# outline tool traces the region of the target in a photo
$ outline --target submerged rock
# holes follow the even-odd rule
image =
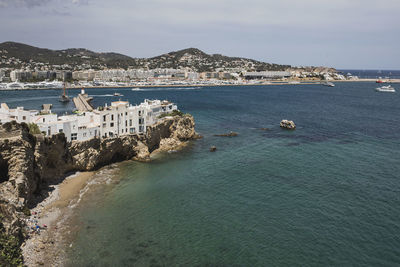
[[[238,133],[230,131],[232,132],[225,134],[219,134],[213,136],[224,137],[234,137],[238,136]]]
[[[280,127],[286,129],[292,130],[296,128],[296,126],[294,122],[293,121],[285,120],[287,119],[283,120],[280,123]]]

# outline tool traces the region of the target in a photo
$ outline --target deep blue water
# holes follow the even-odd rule
[[[399,79],[400,79],[400,70],[364,70],[348,69],[344,69],[342,70],[338,70],[344,74],[351,73],[351,74],[360,77],[358,78],[363,78],[376,79],[380,77],[384,78]]]
[[[70,266],[266,266],[347,266],[351,265],[390,266],[400,265],[400,93],[378,93],[374,91],[376,83],[337,83],[334,89],[317,85],[296,85],[221,87],[207,87],[193,90],[153,88],[136,91],[118,89],[130,102],[139,103],[145,98],[168,99],[177,103],[180,109],[195,116],[197,131],[205,137],[193,142],[181,152],[160,156],[150,163],[126,162],[113,167],[113,174],[102,171],[95,175],[99,178],[107,177],[112,181],[86,195],[77,210],[75,239],[68,251]],[[36,108],[43,100],[54,101],[57,112],[63,112],[63,107],[56,103],[58,91],[0,92],[1,100],[8,99],[10,104]],[[294,132],[279,129],[280,119],[293,119],[298,127]],[[115,89],[87,89],[90,95],[110,95]],[[239,137],[227,138],[213,136],[231,131],[239,132]],[[116,98],[97,96],[94,103],[101,104]],[[215,153],[208,152],[211,145],[218,146]]]

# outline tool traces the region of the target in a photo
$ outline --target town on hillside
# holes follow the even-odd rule
[[[0,44],[0,90],[61,88],[65,86],[70,88],[93,87],[126,87],[184,85],[204,85],[247,84],[267,83],[269,81],[282,81],[295,83],[304,81],[327,80],[356,80],[356,76],[338,73],[335,69],[326,67],[293,67],[289,65],[283,65],[267,63],[245,58],[229,57],[216,54],[212,55],[207,54],[198,49],[191,48],[165,54],[157,57],[146,59],[139,59],[113,53],[97,53],[84,49],[48,50],[10,42]]]

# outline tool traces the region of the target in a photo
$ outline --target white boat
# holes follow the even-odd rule
[[[138,91],[142,90],[138,87],[134,88],[132,88],[131,91]]]
[[[7,85],[7,89],[24,89],[24,84],[18,82],[14,82],[12,83],[8,83]]]
[[[123,96],[121,93],[116,92],[115,91],[114,96]]]
[[[384,86],[376,88],[375,90],[379,92],[395,92],[395,89],[390,85],[386,85],[388,86]]]
[[[321,84],[325,86],[333,87],[336,85],[331,82],[321,82]]]

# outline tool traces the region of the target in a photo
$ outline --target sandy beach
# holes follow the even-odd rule
[[[47,198],[31,210],[31,215],[27,222],[30,232],[29,237],[25,242],[22,247],[25,263],[28,266],[60,266],[64,260],[65,256],[64,248],[66,247],[68,240],[68,231],[66,222],[72,214],[73,207],[80,201],[80,197],[84,190],[88,182],[93,176],[94,172],[77,172],[63,180],[60,184],[56,185],[50,186],[52,190]]]

